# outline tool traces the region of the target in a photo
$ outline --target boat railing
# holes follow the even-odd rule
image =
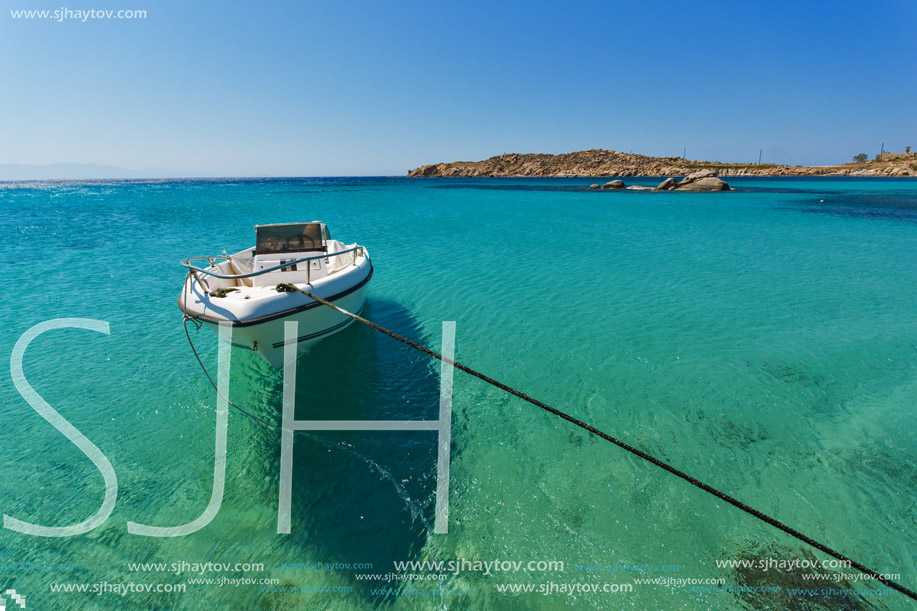
[[[325,253],[284,262],[276,266],[244,274],[222,274],[210,271],[217,266],[216,260],[231,260],[231,255],[208,256],[192,257],[181,261],[181,265],[194,273],[204,274],[215,278],[231,280],[249,278],[288,268],[299,263],[345,255],[352,254],[352,265],[356,265],[357,258],[363,255],[364,247],[359,245],[345,250],[333,253]],[[211,264],[211,269],[206,269],[194,266],[190,261],[206,260]],[[306,265],[307,283],[311,283],[311,265]]]

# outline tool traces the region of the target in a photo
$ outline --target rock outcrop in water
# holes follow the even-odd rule
[[[680,191],[700,191],[707,192],[726,191],[731,189],[726,182],[716,177],[709,177],[707,178],[702,178],[685,185],[680,184],[675,190]]]
[[[619,180],[610,181],[601,186],[601,190],[614,190],[623,189],[647,191],[664,191],[671,190],[705,192],[727,191],[731,189],[726,182],[718,178],[716,170],[701,170],[685,176],[681,181],[675,178],[668,178],[656,187],[641,185],[633,185],[627,188],[623,181]],[[589,189],[599,189],[599,184],[591,184]]]
[[[600,187],[596,184],[590,184],[589,189],[615,190],[624,189],[632,190],[659,191],[672,190],[706,192],[729,191],[730,187],[726,182],[718,178],[716,170],[701,170],[685,176],[681,181],[675,178],[668,178],[655,187],[640,185],[633,185],[628,188],[622,180],[609,181]]]
[[[679,157],[653,157],[602,149],[589,150],[556,155],[544,154],[503,154],[483,161],[442,163],[425,165],[408,172],[409,177],[503,177],[650,176],[684,176],[698,170],[714,170],[720,176],[917,176],[917,159],[912,155],[887,156],[872,161],[831,166],[803,166],[744,164],[735,164],[687,160]]]
[[[726,182],[717,177],[717,172],[713,170],[702,170],[688,175],[674,186],[674,190],[683,191],[703,191],[707,192],[724,191],[731,190]],[[669,181],[663,181],[664,184]]]

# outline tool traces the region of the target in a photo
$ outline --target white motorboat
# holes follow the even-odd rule
[[[288,284],[324,299],[349,312],[358,313],[363,309],[368,283],[374,271],[366,247],[332,240],[325,224],[317,222],[256,225],[256,246],[231,255],[189,258],[181,263],[189,270],[178,304],[187,317],[217,329],[220,323],[232,323],[232,345],[255,351],[276,368],[283,367],[284,321],[298,320],[298,349],[303,352],[322,339],[345,328],[353,319],[298,292],[278,291],[278,284]],[[206,259],[209,267],[196,267],[193,262]]]

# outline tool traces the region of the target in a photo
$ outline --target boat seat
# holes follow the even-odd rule
[[[327,275],[329,265],[327,258],[321,258],[296,264],[289,267],[252,278],[255,286],[271,286],[281,283],[289,283],[298,284],[316,280]],[[308,251],[259,255],[255,256],[254,271],[258,271],[300,259],[320,255],[325,251],[324,247],[321,251],[312,250]]]
[[[237,261],[233,259],[229,259],[229,270],[231,274],[240,275],[246,274],[252,271],[251,267],[246,268]],[[250,287],[254,286],[253,283],[252,278],[238,278],[234,280],[236,286],[243,287]]]

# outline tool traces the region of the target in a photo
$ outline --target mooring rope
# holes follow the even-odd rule
[[[568,414],[488,376],[412,341],[369,320],[341,308],[333,303],[288,283],[281,283],[276,286],[277,292],[298,292],[359,322],[393,338],[417,350],[446,363],[491,385],[526,401],[595,435],[618,446],[636,456],[657,466],[768,524],[817,549],[837,559],[847,563],[861,572],[911,598],[917,601],[917,593],[787,525],[782,522],[699,480],[651,455]]]
[[[190,321],[195,322],[194,318],[186,315],[184,322],[184,330],[192,351],[200,366],[211,385],[220,397],[230,405],[241,413],[270,428],[281,428],[276,425],[269,422],[251,413],[240,407],[231,401],[224,395],[221,392],[208,371],[194,345],[189,333],[187,323]]]

